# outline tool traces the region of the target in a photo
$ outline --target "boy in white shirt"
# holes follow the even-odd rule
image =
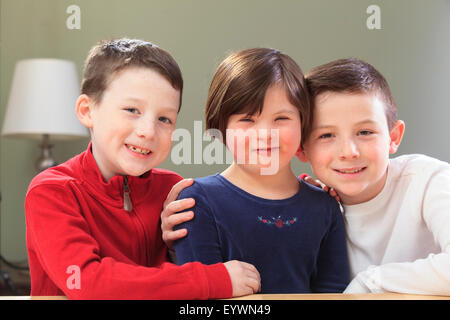
[[[405,155],[390,160],[388,155],[396,152],[404,134],[405,126],[403,121],[397,119],[397,108],[386,80],[372,65],[357,59],[340,59],[315,68],[306,75],[308,86],[314,106],[312,129],[304,140],[304,149],[297,155],[301,161],[309,161],[316,177],[326,185],[336,190],[343,203],[352,280],[344,293],[387,292],[398,292],[414,294],[450,295],[450,164],[422,155]],[[172,231],[174,225],[193,217],[190,211],[175,215],[171,214],[189,208],[189,200],[183,199],[168,204],[162,215],[163,237],[169,245],[174,240],[185,235],[185,230]],[[183,181],[174,187],[166,202],[175,199],[179,189],[192,182]]]
[[[309,90],[315,104],[312,129],[299,156],[301,160],[310,162],[314,174],[320,181],[336,190],[343,203],[347,234],[348,252],[353,280],[344,293],[377,292],[399,292],[417,294],[450,295],[450,164],[422,155],[404,155],[390,160],[388,155],[396,152],[402,139],[405,128],[404,122],[397,119],[397,109],[386,80],[372,65],[356,59],[342,59],[314,68],[306,77]]]

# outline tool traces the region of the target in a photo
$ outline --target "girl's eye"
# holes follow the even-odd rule
[[[278,121],[276,120],[289,120],[289,118],[287,117],[278,117],[274,120]]]
[[[319,139],[324,139],[331,138],[332,136],[332,134],[330,133],[325,133],[327,134],[323,134],[319,136]]]
[[[238,121],[242,122],[252,122],[254,121],[250,118],[243,118]]]
[[[134,114],[138,114],[139,112],[139,110],[135,108],[131,107],[126,108],[123,110],[127,110],[126,111]]]
[[[159,117],[159,118],[158,120],[166,124],[172,124],[172,120],[166,117]]]

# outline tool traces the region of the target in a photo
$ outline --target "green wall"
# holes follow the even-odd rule
[[[15,63],[24,58],[51,57],[76,61],[81,76],[82,65],[89,48],[100,39],[126,36],[145,39],[154,42],[172,53],[182,69],[185,81],[184,100],[177,127],[193,130],[193,121],[203,119],[204,104],[210,80],[218,63],[231,51],[255,46],[274,47],[292,56],[306,73],[313,66],[338,58],[353,56],[367,60],[380,70],[390,83],[395,98],[399,106],[400,116],[407,124],[406,136],[398,153],[425,153],[450,162],[450,130],[447,123],[450,118],[450,100],[448,93],[450,78],[450,0],[421,1],[417,0],[339,0],[298,1],[236,0],[222,1],[196,0],[126,0],[0,0],[0,125],[3,121]],[[0,188],[2,195],[0,229],[0,248],[3,255],[11,261],[22,261],[26,259],[25,229],[23,204],[27,186],[36,173],[33,166],[38,154],[38,142],[0,137]],[[186,177],[195,177],[222,171],[226,165],[174,165],[169,159],[161,166],[178,172]],[[54,142],[54,154],[58,161],[62,162],[85,149],[88,139],[71,142]],[[67,6],[77,4],[81,10],[81,30],[70,30],[66,28]],[[377,4],[381,10],[381,30],[369,30],[366,26],[367,6]],[[310,172],[307,166],[294,159],[293,165],[295,172]]]

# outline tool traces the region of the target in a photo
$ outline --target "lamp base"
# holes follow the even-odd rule
[[[51,153],[51,149],[53,146],[49,144],[49,136],[48,134],[44,134],[42,144],[40,145],[41,149],[41,155],[38,159],[35,164],[36,168],[39,172],[54,166],[57,165],[57,164],[53,157]]]

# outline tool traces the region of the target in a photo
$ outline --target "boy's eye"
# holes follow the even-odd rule
[[[332,136],[332,134],[330,133],[325,133],[327,134],[323,134],[319,136],[319,139],[324,139],[331,138]]]
[[[244,117],[246,118],[242,118],[238,121],[243,122],[253,122],[253,119],[252,119],[248,117]]]
[[[171,124],[173,123],[172,120],[166,117],[162,117],[164,116],[160,117],[159,116],[158,120],[166,124]]]
[[[281,117],[277,117],[275,120],[277,121],[278,120],[289,120],[289,118],[284,116],[279,116]]]
[[[362,130],[361,132],[360,130],[358,134],[361,135],[366,136],[372,134],[373,132],[366,130]]]

